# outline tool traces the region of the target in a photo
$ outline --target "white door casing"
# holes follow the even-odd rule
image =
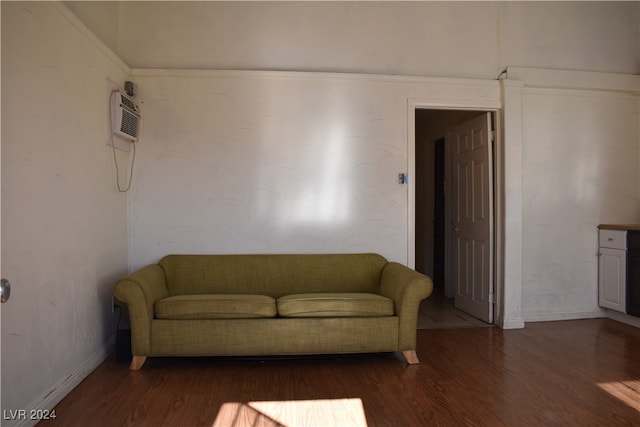
[[[450,279],[454,289],[455,307],[489,323],[494,322],[493,292],[493,264],[494,243],[493,198],[493,163],[492,146],[493,138],[491,113],[483,113],[477,117],[453,127],[447,134],[447,142],[451,155],[451,181],[450,207],[451,247],[450,258],[452,263]]]
[[[428,97],[407,98],[408,176],[408,199],[409,205],[408,214],[407,265],[413,268],[415,264],[415,180],[411,179],[415,174],[415,111],[422,108],[435,109],[490,111],[495,115],[497,137],[495,143],[495,185],[494,189],[495,207],[495,297],[495,326],[506,329],[519,329],[525,327],[522,315],[522,192],[522,109],[524,82],[510,78],[498,80],[483,80],[445,79],[437,78],[424,81],[432,92]]]

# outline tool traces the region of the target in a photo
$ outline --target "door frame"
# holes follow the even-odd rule
[[[499,327],[505,329],[516,329],[525,327],[521,312],[522,300],[522,94],[524,86],[523,82],[509,79],[475,81],[467,86],[468,81],[460,81],[456,79],[439,79],[436,85],[439,93],[432,98],[407,98],[407,170],[409,178],[407,192],[407,266],[415,268],[415,218],[416,200],[414,179],[416,168],[415,150],[416,146],[415,117],[417,109],[462,110],[469,110],[494,113],[496,128],[494,175],[494,221],[495,227],[494,266],[495,310],[494,323]]]
[[[444,276],[444,295],[448,298],[455,298],[456,293],[456,286],[453,281],[455,257],[453,247],[455,238],[450,225],[453,220],[452,198],[453,190],[453,167],[454,148],[450,143],[449,133],[452,128],[467,121],[476,119],[480,115],[485,119],[487,112],[490,116],[490,127],[489,132],[494,132],[497,127],[497,110],[466,109],[416,108],[415,115],[419,111],[445,111],[460,113],[460,117],[456,117],[450,125],[443,123],[443,140],[444,144],[445,192],[445,222],[444,231],[445,249]],[[492,299],[496,291],[495,281],[496,259],[495,251],[496,231],[495,214],[496,206],[495,199],[496,173],[494,164],[496,156],[495,150],[496,142],[493,137],[489,136],[492,140],[489,144],[490,148],[489,154],[491,163],[490,172],[490,197],[488,201],[492,204],[489,212],[491,224],[490,231],[492,235],[490,239],[490,247],[491,253],[487,267],[491,270],[489,275],[490,285],[486,299],[491,301],[492,310],[491,323],[495,323],[495,303]],[[422,195],[415,194],[416,206]],[[414,232],[413,237],[416,245],[418,240]],[[416,179],[419,172],[416,165]],[[465,113],[474,112],[472,116]],[[421,168],[429,166],[422,164]],[[418,215],[414,215],[415,222]]]

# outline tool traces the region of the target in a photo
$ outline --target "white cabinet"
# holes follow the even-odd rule
[[[599,229],[599,306],[625,313],[626,297],[626,290],[627,232],[626,230],[617,230]]]

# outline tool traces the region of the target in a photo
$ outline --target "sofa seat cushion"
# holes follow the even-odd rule
[[[155,318],[162,319],[222,319],[245,318],[270,318],[276,316],[276,300],[272,297],[261,295],[227,294],[196,294],[192,295],[182,295],[165,298],[157,302],[154,306],[154,312]]]
[[[394,315],[394,301],[381,295],[366,293],[307,293],[305,294],[294,294],[281,297],[277,299],[277,307],[278,315],[282,317],[366,317],[389,316]]]

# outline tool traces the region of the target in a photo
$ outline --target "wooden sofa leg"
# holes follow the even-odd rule
[[[408,364],[412,365],[415,364],[419,364],[420,362],[418,358],[415,350],[406,350],[402,352]]]
[[[146,356],[138,356],[134,355],[131,362],[130,366],[130,370],[134,370],[136,371],[141,369],[146,360]]]

